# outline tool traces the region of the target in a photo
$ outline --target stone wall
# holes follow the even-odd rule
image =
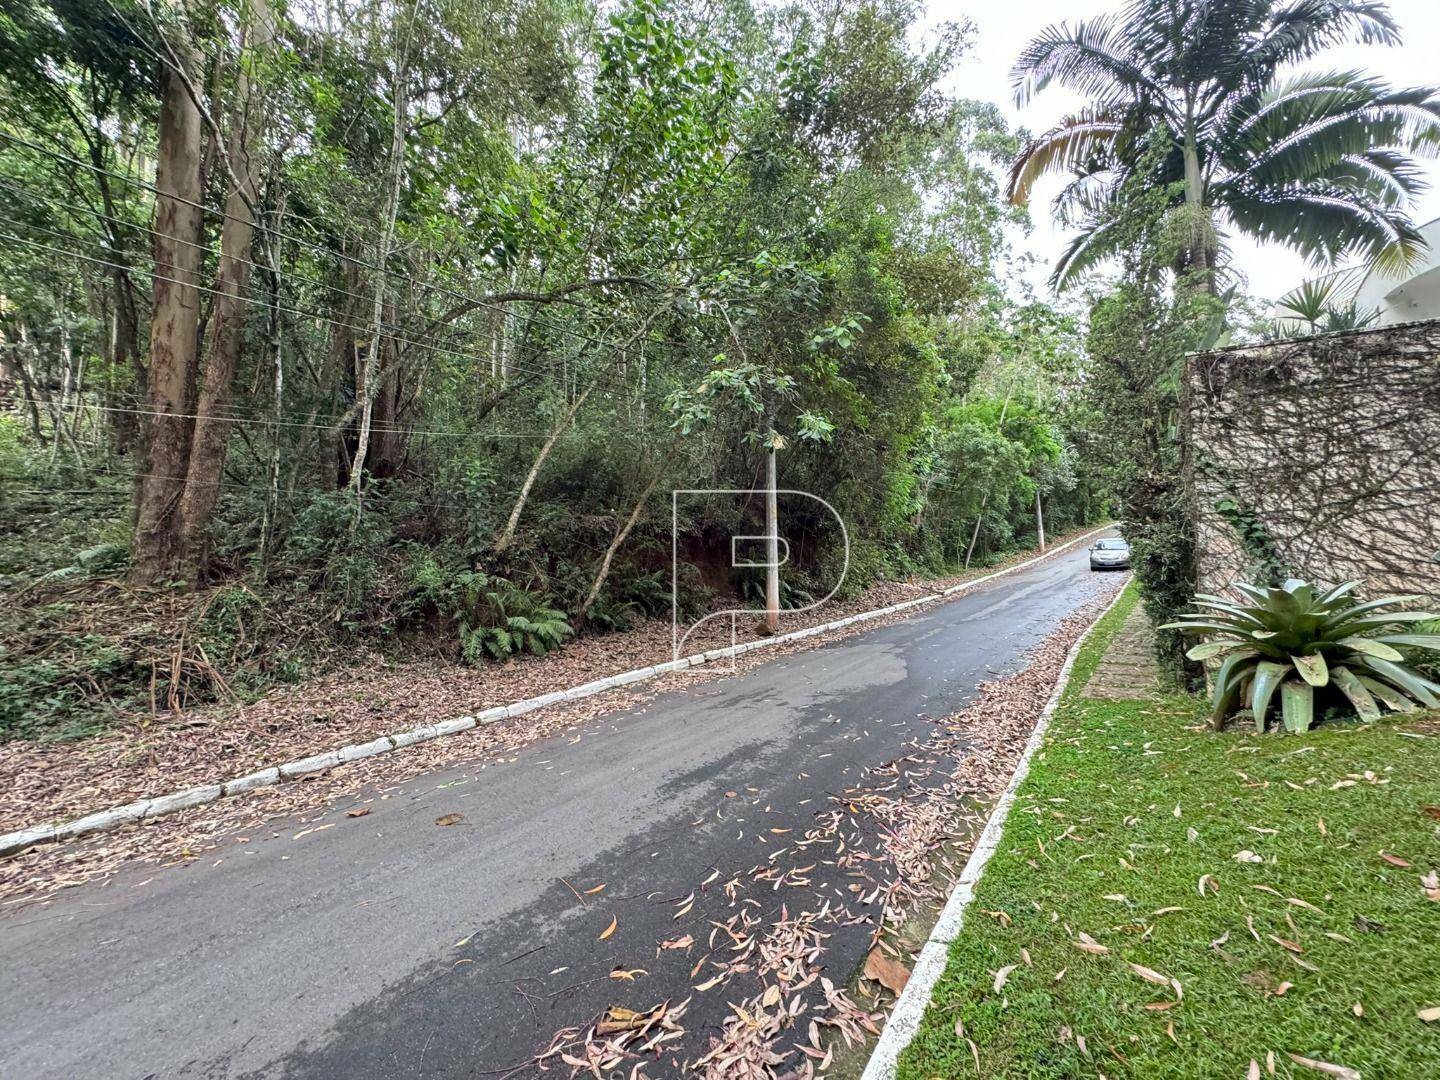
[[[1440,319],[1364,331],[1326,335],[1194,355],[1187,360],[1182,395],[1182,421],[1188,491],[1196,532],[1200,591],[1217,592],[1258,564],[1284,565],[1306,578],[1332,584],[1352,578],[1365,579],[1367,594],[1413,591],[1440,601],[1440,410]]]

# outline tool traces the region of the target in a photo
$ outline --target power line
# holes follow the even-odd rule
[[[58,206],[74,212],[80,212],[125,228],[133,229],[153,238],[165,235],[150,227],[118,217],[96,208],[52,197],[41,198],[17,184],[0,179],[0,188],[6,189],[45,207]],[[273,273],[286,282],[296,281],[334,292],[351,299],[369,302],[371,297],[336,284],[288,270],[281,273],[267,265],[263,265],[247,258],[239,258],[235,260],[262,273]],[[170,240],[208,255],[213,253],[213,248],[209,245],[179,238],[166,236]],[[69,234],[26,223],[24,227],[36,229],[69,239],[82,239]],[[500,314],[519,323],[524,318],[520,313],[502,308]],[[589,342],[598,342],[595,338],[573,331],[564,331]],[[397,324],[381,321],[381,328],[392,332],[397,328]],[[550,328],[556,328],[547,321],[540,324]],[[137,253],[144,258],[154,258],[144,253]]]
[[[234,490],[261,491],[268,492],[272,489],[269,483],[250,483],[234,480],[199,481],[182,476],[137,472],[117,471],[93,473],[102,476],[130,481],[145,480],[158,480]],[[473,503],[456,500],[434,500],[414,499],[401,491],[377,491],[366,489],[361,499],[382,502],[397,502],[413,506],[437,509],[463,509],[472,507]],[[98,496],[129,498],[130,494],[122,490],[99,488],[75,488],[69,489],[8,487],[0,483],[0,492],[12,494]],[[346,495],[354,490],[348,485],[343,487],[289,486],[277,485],[276,494]]]
[[[63,162],[105,175],[179,203],[226,220],[242,221],[256,230],[372,271],[389,275],[418,288],[431,290],[475,306],[492,309],[508,315],[509,311],[504,305],[492,300],[486,300],[436,284],[427,284],[394,270],[368,262],[326,246],[264,225],[248,218],[239,218],[225,211],[166,192],[147,182],[112,171],[19,137],[7,131],[0,130],[0,137]],[[572,335],[588,341],[596,340],[533,315],[531,319],[558,332]],[[615,347],[614,342],[604,341],[599,343]]]
[[[50,407],[75,411],[93,410],[100,412],[137,415],[153,417],[162,416],[194,420],[205,419],[240,424],[270,427],[284,427],[329,430],[335,425],[328,423],[276,420],[242,415],[200,414],[149,408],[133,408],[84,402],[50,403]],[[550,438],[554,432],[498,432],[447,430],[420,430],[398,425],[372,425],[372,432],[384,434],[400,434],[419,437],[464,437],[509,439]],[[563,432],[560,438],[579,437],[579,432]],[[344,417],[330,417],[333,422]]]
[[[153,268],[148,274],[152,279],[190,287],[207,294],[230,297],[245,303],[264,306],[267,310],[273,308],[316,320],[359,334],[368,334],[373,328],[369,326],[357,326],[320,313],[283,304],[273,304],[267,300],[242,294],[228,294],[214,288],[160,274]],[[135,268],[125,264],[88,255],[68,249],[42,244],[16,236],[0,233],[0,240],[7,240],[49,253],[62,255],[114,269],[130,270]],[[483,355],[445,346],[423,342],[391,332],[385,335],[395,342],[443,354],[484,363],[489,362]],[[60,231],[37,226],[0,215],[0,221],[17,228],[32,229],[64,239],[76,239]],[[541,377],[553,372],[511,363],[510,369]],[[596,344],[612,344],[599,339],[584,338]]]
[[[100,475],[127,480],[161,480],[234,490],[270,491],[270,485],[262,483],[246,483],[228,480],[198,481],[180,477],[134,472],[111,472]],[[129,493],[121,490],[109,490],[101,488],[67,489],[41,488],[0,488],[12,494],[87,496],[100,496],[120,498],[130,498]],[[414,506],[442,509],[461,509],[468,504],[454,501],[413,500],[402,493],[366,491],[362,498],[379,501],[403,501]],[[304,487],[288,488],[282,485],[276,488],[276,494],[294,495],[299,493],[341,495],[352,490],[348,485],[344,488]]]

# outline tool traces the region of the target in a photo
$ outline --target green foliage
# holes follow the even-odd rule
[[[1192,602],[1203,611],[1187,613],[1165,627],[1209,639],[1189,650],[1190,660],[1220,660],[1212,698],[1212,723],[1218,727],[1229,713],[1247,701],[1258,732],[1265,730],[1268,707],[1277,688],[1285,695],[1284,719],[1286,730],[1307,731],[1314,713],[1313,689],[1333,688],[1361,720],[1377,720],[1383,708],[1405,713],[1440,707],[1440,686],[1410,666],[1411,653],[1440,653],[1440,635],[1405,631],[1405,625],[1436,620],[1435,613],[1394,609],[1421,597],[1396,595],[1358,603],[1351,595],[1362,583],[1354,580],[1324,591],[1296,578],[1265,589],[1245,582],[1233,583],[1243,602],[1200,593]]]
[[[1198,272],[1209,287],[1222,225],[1332,263],[1348,253],[1398,269],[1418,259],[1424,242],[1407,209],[1422,176],[1411,153],[1429,153],[1440,134],[1440,92],[1431,87],[1395,89],[1361,71],[1288,73],[1289,66],[1342,41],[1398,45],[1399,28],[1383,5],[1351,0],[1296,6],[1277,0],[1228,6],[1221,18],[1209,4],[1177,5],[1164,0],[1138,0],[1116,15],[1049,27],[1024,49],[1013,72],[1020,102],[1057,84],[1092,101],[1032,141],[1014,162],[1011,193],[1023,200],[1041,175],[1062,174],[1070,179],[1057,201],[1057,214],[1081,230],[1055,267],[1055,281],[1065,283],[1125,248],[1112,214],[1122,188],[1137,183],[1163,196],[1174,269]],[[1142,151],[1158,138],[1162,153],[1151,157]]]
[[[30,476],[33,466],[31,455],[24,438],[22,424],[18,419],[7,416],[0,416],[0,482],[24,480]]]
[[[1440,739],[1417,738],[1414,724],[1323,725],[1296,739],[1196,738],[1204,706],[1189,695],[1159,695],[1132,701],[1093,699],[1077,693],[1126,615],[1124,601],[1082,648],[1069,686],[1005,825],[1005,839],[985,868],[968,916],[913,1041],[898,1062],[900,1080],[971,1076],[1063,1080],[1102,1072],[1116,1080],[1193,1080],[1197,1077],[1241,1077],[1274,1047],[1278,1075],[1303,1076],[1280,1052],[1286,1050],[1371,1075],[1440,1075],[1440,1041],[1415,1015],[1418,1003],[1440,1002],[1440,973],[1430,959],[1434,907],[1412,871],[1391,873],[1376,854],[1432,852],[1435,822],[1416,809],[1431,804],[1440,762]],[[1166,1011],[1146,1007],[1176,999],[1173,989],[1144,982],[1130,965],[1138,964],[1183,983],[1183,1001]],[[1054,837],[1073,827],[1084,848],[1054,859]],[[1307,967],[1292,965],[1276,938],[1303,944]],[[1031,963],[1016,966],[1000,994],[994,991],[995,972],[1020,961],[1023,948]],[[1109,950],[1098,956],[1075,948],[1082,930]],[[1061,1022],[1086,1041],[1056,1038]],[[1251,850],[1264,861],[1251,864],[1234,858]],[[1334,783],[1356,777],[1356,788]]]
[[[423,551],[412,564],[407,608],[413,613],[433,612],[455,624],[461,661],[474,666],[486,660],[503,660],[520,653],[542,656],[560,645],[575,632],[566,621],[566,614],[547,605],[542,599],[506,580],[471,569],[451,570]]]
[[[735,592],[741,601],[759,610],[763,610],[766,596],[766,576],[763,568],[739,567],[733,576]],[[779,583],[779,601],[781,610],[794,610],[812,605],[817,599],[811,592],[787,578],[782,570]]]
[[[63,740],[83,737],[104,729],[106,716],[87,705],[94,685],[113,685],[132,674],[129,657],[114,642],[100,635],[83,635],[70,642],[70,647],[47,658],[23,659],[7,655],[9,649],[0,645],[0,740],[31,739]]]
[[[921,27],[917,7],[886,0],[814,8],[734,2],[707,9],[663,0],[442,2],[409,25],[404,6],[341,0],[325,21],[277,9],[274,49],[242,52],[234,12],[189,13],[21,1],[2,12],[0,132],[0,201],[19,239],[0,260],[3,348],[50,393],[78,379],[59,430],[43,401],[33,422],[23,394],[0,422],[0,480],[80,491],[72,503],[5,497],[0,519],[25,537],[0,552],[0,588],[28,593],[14,623],[62,595],[84,626],[88,604],[127,656],[182,654],[191,667],[172,696],[162,677],[155,707],[222,699],[368,646],[432,656],[439,641],[474,659],[556,647],[646,484],[655,481],[587,614],[588,630],[616,629],[669,612],[667,491],[754,488],[768,449],[778,450],[781,487],[814,492],[837,508],[854,543],[847,595],[880,578],[943,571],[971,556],[983,565],[1034,539],[1037,495],[1052,535],[1101,516],[1110,497],[1091,452],[1100,423],[1080,392],[1087,379],[1081,311],[1010,297],[1008,232],[1025,214],[1002,199],[995,171],[1020,145],[995,106],[953,99],[945,79],[970,40],[964,26]],[[117,544],[132,544],[130,482],[143,469],[154,193],[131,179],[156,150],[159,89],[150,38],[158,17],[177,42],[192,34],[214,76],[196,81],[207,114],[227,128],[247,71],[267,117],[252,149],[264,181],[227,416],[235,418],[185,612],[137,645],[113,616],[127,601],[80,590],[125,572]],[[705,611],[754,585],[721,569],[731,535],[758,531],[759,503],[714,504],[681,516],[680,611]],[[819,596],[840,576],[841,532],[821,508],[782,505],[783,529],[796,545],[792,587]],[[359,439],[357,373],[377,353],[382,365],[363,477],[349,476]],[[149,710],[135,664],[73,698]],[[224,184],[205,189],[204,249],[218,247]],[[398,179],[394,250],[381,254],[391,177]],[[404,160],[390,157],[395,101],[404,101]],[[21,654],[62,627],[16,629]],[[57,255],[35,245],[104,254],[113,267]],[[200,320],[210,333],[214,281],[207,277]],[[496,544],[513,512],[520,524],[512,543]],[[216,678],[187,650],[202,643]]]

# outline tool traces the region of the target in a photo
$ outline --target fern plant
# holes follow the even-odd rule
[[[529,615],[508,615],[500,625],[471,625],[463,619],[460,625],[461,656],[467,664],[477,664],[488,657],[499,661],[526,651],[540,657],[558,646],[574,632],[563,612],[544,607],[534,609]]]
[[[1436,613],[1396,609],[1424,598],[1417,596],[1391,596],[1359,603],[1351,596],[1361,583],[1353,580],[1326,591],[1299,579],[1288,579],[1280,587],[1264,588],[1238,581],[1232,587],[1245,598],[1242,602],[1201,593],[1193,601],[1200,609],[1161,627],[1208,638],[1186,653],[1193,660],[1221,660],[1214,682],[1211,723],[1218,730],[1230,713],[1248,702],[1257,731],[1264,731],[1268,711],[1276,690],[1280,690],[1282,722],[1288,731],[1305,731],[1314,720],[1314,690],[1331,686],[1362,720],[1376,720],[1384,707],[1401,713],[1440,707],[1440,686],[1414,667],[1415,654],[1440,653],[1440,633],[1407,632],[1405,625],[1434,621]]]
[[[433,610],[457,623],[461,660],[474,666],[488,659],[501,660],[523,652],[542,657],[574,634],[565,612],[549,606],[543,598],[503,578],[472,569],[450,571],[427,553],[420,553],[412,567],[409,606],[414,611]]]
[[[502,578],[474,573],[467,589],[466,606],[458,613],[462,660],[473,665],[488,657],[499,660],[525,652],[542,657],[574,633],[564,612],[547,606],[531,593]]]

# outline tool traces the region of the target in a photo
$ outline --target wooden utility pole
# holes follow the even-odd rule
[[[772,432],[770,445],[767,452],[765,510],[766,514],[766,600],[765,627],[768,633],[777,633],[779,629],[779,581],[777,483],[777,464]]]

